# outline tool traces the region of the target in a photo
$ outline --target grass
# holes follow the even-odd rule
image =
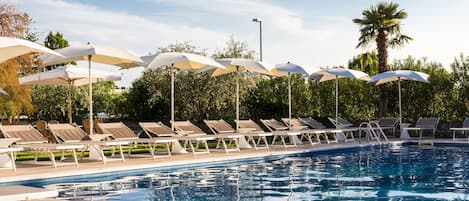
[[[19,161],[23,161],[34,160],[35,154],[34,152],[23,151],[17,153],[17,157],[16,160]],[[145,146],[141,145],[136,146],[138,147],[132,148],[132,154],[136,154],[149,153],[149,149]],[[46,161],[50,160],[49,157],[48,153],[39,153],[38,157],[38,161]],[[162,145],[158,145],[155,149],[156,152],[166,152],[166,147]],[[60,159],[62,155],[62,152],[56,152],[58,153],[54,153],[55,159]],[[215,148],[216,146],[216,142],[208,142],[209,148]],[[68,151],[63,153],[65,157],[70,157],[72,156],[72,152],[70,151]],[[104,152],[106,156],[110,156],[112,154],[112,150],[105,150]],[[88,157],[90,152],[86,151],[84,152],[83,153],[83,157]],[[130,148],[123,148],[123,150],[124,154],[129,153],[128,152]],[[77,151],[77,156],[80,157],[80,153],[81,152]],[[115,152],[117,155],[119,152],[117,149]]]

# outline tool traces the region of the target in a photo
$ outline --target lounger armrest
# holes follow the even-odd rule
[[[287,130],[290,128],[288,127],[280,127],[275,129],[275,130],[282,131]]]
[[[104,141],[104,139],[105,139],[112,136],[112,134],[93,134],[89,135],[89,137],[91,140],[92,141]]]
[[[254,128],[239,128],[239,132],[242,133],[250,133],[254,131],[256,131],[256,129]]]
[[[16,138],[2,138],[4,139],[0,139],[0,148],[5,148],[10,146],[15,142],[20,140],[22,139]]]

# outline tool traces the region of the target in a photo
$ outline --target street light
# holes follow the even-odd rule
[[[258,22],[259,24],[259,29],[260,45],[260,61],[262,61],[262,19],[258,18],[253,18],[252,21],[254,22]]]

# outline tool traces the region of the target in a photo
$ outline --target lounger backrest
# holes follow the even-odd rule
[[[464,121],[463,120],[462,128],[469,128],[469,117],[466,117]]]
[[[254,120],[248,119],[250,120],[239,120],[238,122],[239,128],[243,128],[252,129],[251,133],[252,132],[264,132],[264,131],[258,124],[253,121]]]
[[[328,127],[325,126],[320,122],[310,117],[308,118],[299,118],[300,122],[301,121],[312,128],[317,129],[324,129]]]
[[[422,118],[422,117],[418,119],[415,125],[416,128],[435,128],[437,127],[440,120],[440,118]]]
[[[49,124],[49,129],[55,138],[57,142],[71,143],[75,142],[79,142],[85,140],[90,140],[88,137],[87,133],[80,128],[72,125],[63,123],[64,124]]]
[[[282,123],[274,119],[267,120],[261,119],[261,121],[266,127],[272,131],[277,131],[286,130],[289,128]]]
[[[353,124],[347,120],[340,117],[334,118],[329,117],[328,119],[337,127],[335,128],[344,128],[348,127],[353,126]]]
[[[205,134],[205,132],[198,127],[194,125],[194,124],[189,121],[177,121],[173,122],[173,125],[176,130],[176,131],[189,132],[191,133],[189,134]]]
[[[129,128],[124,124],[121,122],[116,122],[112,123],[98,123],[98,127],[106,134],[112,134],[112,138],[119,140],[125,140],[134,139],[138,139],[138,136]]]
[[[228,123],[222,119],[220,120],[204,120],[205,124],[215,133],[233,133],[237,131]]]
[[[382,127],[395,127],[397,124],[399,119],[397,118],[380,118],[378,122],[378,124]]]
[[[16,142],[18,144],[24,144],[43,143],[47,143],[48,139],[45,137],[37,130],[30,125],[4,125],[0,127],[2,132],[5,137],[10,138],[17,138],[22,139]]]
[[[176,134],[171,130],[172,129],[159,122],[139,122],[139,124],[142,128],[149,136],[149,137],[158,136],[156,137],[168,136],[172,136]]]
[[[290,125],[291,126],[291,130],[301,130],[308,129],[308,125],[307,125],[298,119],[297,118],[293,118],[292,117],[291,122],[289,118],[283,118],[281,119],[286,125]]]
[[[38,121],[34,122],[35,125],[37,130],[43,134],[43,135],[47,135],[47,122],[43,120],[36,120]]]

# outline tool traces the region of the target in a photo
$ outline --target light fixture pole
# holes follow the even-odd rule
[[[260,45],[260,49],[259,47],[260,53],[260,61],[262,61],[262,19],[258,18],[253,18],[252,21],[254,22],[258,22],[259,24],[259,29]]]

